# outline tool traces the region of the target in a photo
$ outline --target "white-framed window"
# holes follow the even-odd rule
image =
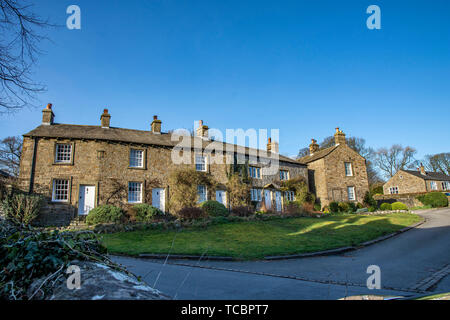
[[[249,169],[249,176],[256,179],[260,179],[261,177],[261,168],[257,167],[250,166]]]
[[[399,192],[398,186],[393,186],[395,187],[390,187],[389,189],[389,193],[392,194],[398,194]]]
[[[128,202],[131,203],[141,203],[142,201],[142,183],[138,182],[129,182],[128,187]]]
[[[135,168],[142,168],[144,165],[144,150],[132,149],[130,149],[130,157],[129,166]]]
[[[72,144],[69,143],[65,144],[61,144],[57,143],[56,145],[55,156],[55,162],[58,163],[69,163],[71,162],[72,148]]]
[[[450,190],[450,183],[449,181],[446,181],[442,182],[442,190]]]
[[[251,201],[258,201],[258,202],[262,200],[262,189],[253,188],[250,190],[251,196]]]
[[[353,176],[352,165],[350,162],[346,162],[344,163],[345,167],[345,175],[348,176]]]
[[[295,192],[293,191],[286,191],[285,194],[286,200],[291,201],[295,201]]]
[[[430,181],[430,189],[433,190],[438,190],[437,184],[436,181]]]
[[[355,188],[353,187],[347,187],[348,196],[348,200],[351,201],[355,201],[356,199]]]
[[[197,187],[198,203],[201,203],[207,200],[207,189],[205,185],[198,185]]]
[[[54,181],[53,179],[53,184],[52,201],[55,202],[67,202],[69,199],[69,180],[65,179],[55,179]]]
[[[200,155],[196,155],[195,158],[195,162],[196,170],[199,171],[206,171],[206,156]]]
[[[280,173],[280,180],[289,180],[289,171],[285,170],[280,170],[279,175]]]

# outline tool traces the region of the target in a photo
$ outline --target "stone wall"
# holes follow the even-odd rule
[[[401,202],[405,204],[409,207],[423,206],[423,205],[420,201],[416,199],[418,196],[426,194],[425,192],[421,192],[417,193],[406,194],[380,195],[374,195],[374,199],[378,202],[377,203],[379,207],[382,203],[388,203]]]

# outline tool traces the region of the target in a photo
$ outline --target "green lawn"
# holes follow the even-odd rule
[[[265,221],[237,222],[210,226],[205,229],[193,228],[184,229],[180,232],[170,231],[151,230],[115,233],[102,235],[102,240],[110,252],[131,255],[137,255],[143,253],[168,253],[173,242],[172,254],[230,256],[243,259],[256,259],[271,255],[282,255],[317,251],[355,245],[390,233],[422,220],[418,215],[403,213],[396,213],[382,216],[348,215],[331,216],[323,218],[294,218]]]

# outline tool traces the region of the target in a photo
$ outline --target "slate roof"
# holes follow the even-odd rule
[[[77,139],[98,140],[120,142],[171,147],[176,146],[180,141],[171,141],[172,133],[166,133],[156,134],[148,131],[111,127],[106,129],[99,126],[85,125],[56,124],[50,125],[41,125],[24,135],[24,137],[43,137],[50,138]],[[191,145],[194,146],[194,140],[202,145],[203,149],[213,141],[203,139],[198,137],[191,137],[192,141]],[[303,165],[295,160],[285,156],[279,155],[279,160],[301,166]],[[223,150],[226,151],[227,146],[233,146],[233,150],[238,151],[236,145],[232,145],[227,143],[223,143]],[[245,147],[245,154],[247,155],[256,149]]]
[[[334,146],[323,149],[316,152],[311,155],[307,155],[298,159],[298,162],[305,164],[309,163],[316,160],[320,159],[328,155],[332,152],[337,149],[338,145],[334,145]]]
[[[426,175],[422,175],[418,170],[401,170],[403,171],[425,180],[447,181],[450,181],[450,176],[447,175],[443,173],[437,172],[435,172],[425,171]]]

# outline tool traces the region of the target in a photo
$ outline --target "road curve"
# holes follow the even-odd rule
[[[146,282],[176,299],[335,299],[354,294],[390,294],[413,295],[425,292],[441,292],[450,291],[450,208],[417,212],[426,218],[426,222],[416,228],[392,238],[358,250],[338,255],[306,258],[289,260],[237,262],[209,261],[172,261],[168,262],[120,257],[113,257],[114,260],[124,265],[136,274],[142,276]],[[366,283],[369,274],[365,273],[369,265],[378,265],[381,271],[381,290],[367,290]]]

